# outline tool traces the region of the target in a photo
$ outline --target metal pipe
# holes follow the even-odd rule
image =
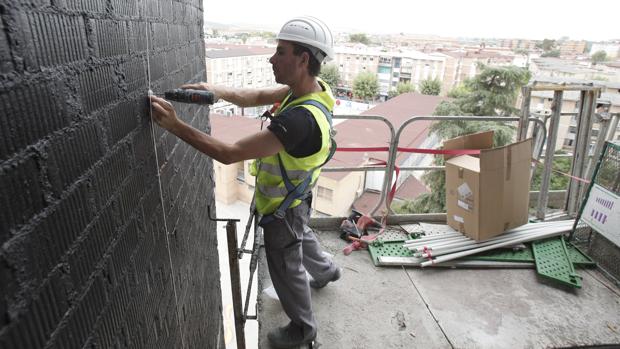
[[[559,224],[541,224],[535,227],[531,227],[527,229],[515,230],[511,231],[495,237],[482,241],[478,241],[472,240],[472,242],[476,244],[489,243],[495,243],[503,241],[509,239],[511,239],[538,232],[543,230],[543,232],[552,229],[560,229],[569,227],[573,225],[572,221],[564,221]],[[462,241],[448,241],[447,244],[442,244],[441,248],[444,249],[452,247],[457,247],[451,245],[456,245],[462,243]],[[437,245],[431,244],[427,247],[435,249],[436,250]]]
[[[540,193],[538,197],[538,201],[536,217],[541,220],[545,218],[546,209],[548,204],[548,195],[550,184],[552,167],[553,165],[553,159],[560,121],[560,114],[562,107],[563,91],[555,91],[554,94],[553,105],[552,109],[553,111],[550,123],[549,134],[547,140],[545,156],[544,169],[542,176],[541,183]]]
[[[390,166],[390,159],[395,158],[391,154],[396,152],[395,132],[394,128],[390,121],[386,118],[381,116],[369,115],[334,115],[333,118],[336,119],[346,119],[369,120],[374,120],[383,121],[388,126],[390,133],[389,147],[387,164],[385,168],[384,182],[382,186],[381,196],[377,203],[376,207],[371,211],[371,215],[375,215],[376,212],[385,200],[386,196],[389,191],[389,185],[391,184],[391,180],[387,182],[386,178],[391,178],[391,173],[387,173],[394,170],[394,165]]]
[[[439,234],[428,236],[422,237],[417,239],[413,239],[404,241],[404,244],[414,244],[428,241],[446,239],[446,238],[457,237],[463,236],[463,234],[459,232],[451,232],[447,233]]]
[[[419,239],[406,240],[403,246],[408,247],[418,245],[426,243],[431,243],[438,240],[445,240],[449,238],[459,237],[468,239],[468,237],[459,232],[449,232],[447,233],[439,234],[421,238]],[[512,234],[542,227],[563,225],[564,224],[572,224],[573,220],[569,220],[565,221],[554,221],[534,223],[528,223],[518,227],[509,230],[494,238],[504,236],[507,234]]]
[[[571,230],[569,226],[562,229],[551,229],[543,228],[531,232],[523,233],[516,235],[512,236],[508,236],[501,239],[488,240],[483,242],[473,242],[467,245],[457,246],[459,245],[449,246],[443,246],[430,250],[430,252],[425,252],[418,254],[414,254],[414,256],[419,257],[423,257],[430,258],[434,256],[444,255],[479,247],[490,246],[502,243],[507,241],[511,241],[522,238],[527,237],[532,237],[535,239],[542,233],[559,230],[560,231],[566,231]]]
[[[446,245],[468,241],[475,241],[468,237],[464,236],[462,237],[458,237],[446,239],[437,240],[433,240],[428,242],[424,242],[419,244],[413,244],[403,245],[407,248],[414,251],[418,249],[428,249],[434,246],[441,246]]]
[[[527,121],[529,117],[530,110],[531,96],[532,88],[529,86],[524,86],[521,88],[522,96],[521,113],[518,128],[517,140],[520,141],[527,139],[527,133],[529,124]]]
[[[241,288],[238,257],[236,223],[234,220],[228,220],[226,227],[228,247],[229,262],[233,308],[235,323],[235,329],[237,345],[237,349],[245,349],[245,342],[244,327],[245,321],[243,315]]]
[[[403,123],[398,130],[394,139],[394,151],[390,152],[391,156],[388,160],[387,163],[389,167],[386,173],[386,178],[384,178],[384,184],[387,183],[384,187],[387,193],[389,187],[387,184],[391,185],[392,181],[392,174],[394,171],[397,152],[396,149],[399,143],[400,137],[404,129],[410,124],[417,121],[429,120],[434,121],[451,121],[455,120],[464,121],[485,121],[508,122],[520,121],[522,117],[509,117],[487,116],[414,116]],[[545,124],[539,118],[529,118],[528,121],[538,123],[545,134],[547,133]],[[389,204],[386,199],[386,213],[393,214],[393,212],[389,206]],[[378,205],[371,213],[374,216],[379,207]]]
[[[571,229],[569,228],[561,231],[552,231],[539,235],[530,236],[526,236],[519,238],[510,240],[500,243],[477,248],[436,257],[435,259],[430,261],[422,262],[421,265],[423,267],[455,259],[490,250],[529,241],[547,238],[559,235]]]

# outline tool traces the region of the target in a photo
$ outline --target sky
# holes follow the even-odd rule
[[[335,32],[391,33],[401,33],[446,36],[451,37],[487,38],[558,39],[565,37],[576,40],[600,41],[620,38],[620,0],[575,1],[567,0],[469,0],[461,1],[455,0],[363,1],[305,0],[301,1],[263,0],[234,0],[214,2],[204,0],[205,21],[226,24],[254,24],[276,31],[289,19],[301,15],[310,15],[321,19]],[[302,9],[311,3],[313,8]]]

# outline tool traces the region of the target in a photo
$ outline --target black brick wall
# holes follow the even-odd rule
[[[212,161],[156,126],[153,133],[146,97],[149,88],[159,92],[187,82],[204,80],[204,47],[202,36],[202,0],[0,0],[0,348],[224,348],[215,224],[207,219],[207,205],[214,205]],[[208,108],[176,104],[180,117],[203,130],[209,130]]]

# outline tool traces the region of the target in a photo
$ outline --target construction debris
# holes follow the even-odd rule
[[[596,265],[590,258],[571,245],[566,243],[561,235],[570,231],[575,221],[571,220],[565,221],[530,223],[510,230],[494,238],[479,242],[465,236],[459,232],[449,231],[413,239],[406,239],[387,241],[379,239],[368,246],[375,265],[384,266],[443,267],[456,268],[536,268],[540,275],[575,287],[581,287],[580,278],[575,272],[573,265],[589,266]],[[536,253],[529,248],[530,242],[534,246]]]

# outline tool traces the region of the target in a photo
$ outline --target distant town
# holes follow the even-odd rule
[[[485,67],[519,67],[529,70],[530,82],[571,83],[591,84],[601,88],[598,105],[604,105],[606,113],[620,113],[620,39],[605,42],[577,41],[566,38],[535,40],[508,38],[465,39],[406,34],[380,35],[358,32],[354,33],[334,33],[335,58],[323,66],[321,77],[330,84],[337,99],[334,115],[383,115],[397,126],[409,117],[416,115],[431,115],[441,102],[457,95],[465,81],[476,76]],[[256,87],[269,86],[275,84],[269,60],[276,46],[275,32],[205,23],[205,38],[207,82],[238,87]],[[383,177],[377,172],[340,173],[322,173],[317,187],[315,213],[319,215],[346,215],[351,208],[370,209],[378,197]],[[229,140],[239,139],[241,130],[260,126],[256,119],[248,118],[261,115],[266,107],[242,108],[220,101],[212,107],[214,131]],[[249,202],[253,188],[247,172],[247,164],[218,165],[216,167],[216,191],[219,200],[229,204],[237,200]],[[575,119],[569,115],[578,108],[579,92],[569,91],[564,94],[562,109],[563,114],[556,149],[570,149],[575,139]],[[422,173],[401,174],[395,199],[409,200],[429,190],[420,178]],[[546,91],[534,91],[531,96],[530,111],[539,115],[550,115],[553,93]],[[362,132],[359,125],[347,122],[335,126],[342,138],[350,133],[359,137],[359,142],[370,146],[382,141]],[[441,141],[428,132],[427,124],[416,133],[408,135],[412,141],[408,146],[437,147]],[[368,154],[346,155],[341,153],[328,165],[361,166],[368,162]],[[400,158],[399,165],[422,166],[431,164],[431,157],[412,156]],[[234,122],[218,120],[218,116],[246,116]],[[367,89],[363,81],[370,81],[375,88]],[[613,139],[620,139],[620,133],[616,130]],[[520,97],[515,107],[520,108]]]

